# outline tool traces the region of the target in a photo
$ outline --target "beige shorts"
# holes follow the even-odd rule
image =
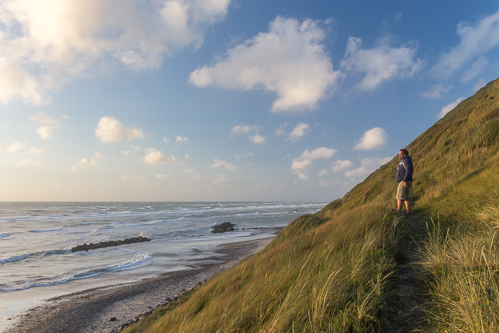
[[[408,201],[409,199],[410,191],[412,186],[412,182],[408,181],[407,183],[406,181],[406,187],[403,186],[403,181],[398,184],[396,198],[397,200],[401,200]]]

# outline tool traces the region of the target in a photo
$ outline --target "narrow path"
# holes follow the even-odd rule
[[[391,323],[386,332],[395,333],[420,332],[430,332],[425,309],[426,311],[426,305],[429,300],[429,294],[427,286],[422,279],[423,278],[418,263],[421,260],[418,251],[422,242],[426,239],[428,232],[426,228],[426,219],[417,214],[407,217],[400,217],[400,226],[405,233],[400,242],[397,254],[397,276],[394,284],[395,294],[392,298],[391,310],[392,314]]]

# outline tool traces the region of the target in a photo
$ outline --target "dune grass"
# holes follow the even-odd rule
[[[415,163],[415,181],[413,185],[414,216],[408,219],[400,219],[393,213],[395,186],[393,176],[398,161],[396,157],[357,185],[341,199],[333,201],[316,214],[299,217],[280,233],[264,250],[240,262],[237,266],[210,279],[202,286],[182,295],[177,303],[157,311],[150,317],[129,328],[125,332],[375,332],[388,331],[393,327],[398,304],[391,298],[397,289],[398,265],[406,264],[409,248],[404,243],[413,238],[414,227],[427,225],[426,240],[419,244],[418,260],[412,259],[426,285],[424,301],[429,330],[445,332],[484,332],[499,331],[499,228],[499,191],[496,186],[499,180],[499,83],[494,81],[463,102],[410,144],[407,148]]]

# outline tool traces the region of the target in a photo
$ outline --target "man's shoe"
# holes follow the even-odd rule
[[[405,213],[406,216],[410,216],[411,214],[411,212],[409,211]]]
[[[401,210],[398,210],[397,208],[397,214],[401,215],[402,214]]]

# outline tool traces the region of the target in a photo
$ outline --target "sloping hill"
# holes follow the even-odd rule
[[[499,221],[499,190],[496,185],[499,179],[499,81],[494,81],[460,104],[410,144],[407,148],[414,160],[415,170],[413,217],[401,218],[393,212],[395,185],[393,178],[398,161],[396,157],[351,190],[341,199],[334,201],[318,213],[297,218],[262,251],[210,280],[195,290],[184,294],[175,305],[169,305],[126,331],[133,332],[407,332],[417,329],[421,330],[490,332],[499,330],[499,244],[495,234]]]

